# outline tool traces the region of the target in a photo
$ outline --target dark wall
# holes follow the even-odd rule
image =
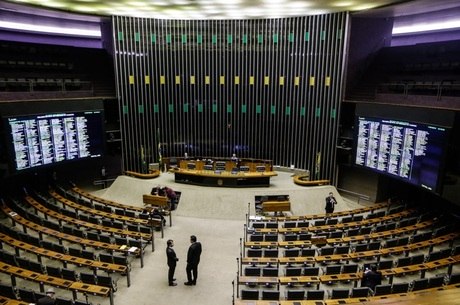
[[[356,86],[356,82],[360,80],[363,74],[367,69],[371,63],[374,57],[382,47],[390,46],[392,37],[393,18],[370,18],[352,17],[350,30],[349,49],[347,59],[347,76],[346,87],[347,93]]]

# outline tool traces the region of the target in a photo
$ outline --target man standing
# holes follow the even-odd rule
[[[174,244],[173,240],[169,239],[167,242],[166,255],[167,253],[167,263],[169,268],[168,275],[168,280],[169,286],[177,286],[177,283],[174,283],[175,280],[174,275],[177,261],[179,260],[177,257],[175,252],[173,248]]]
[[[46,292],[46,296],[43,297],[39,299],[38,298],[37,305],[54,305],[55,303],[55,293],[53,289],[51,288],[49,288]]]
[[[326,197],[326,204],[325,208],[326,214],[329,214],[334,212],[335,204],[336,206],[337,202],[332,192],[330,192],[328,197]]]
[[[202,247],[200,242],[197,242],[197,240],[196,236],[192,235],[190,238],[191,244],[188,250],[187,257],[187,265],[186,269],[187,275],[187,282],[183,283],[186,285],[196,285],[196,283],[198,272],[198,265],[200,261],[200,256],[202,251]]]

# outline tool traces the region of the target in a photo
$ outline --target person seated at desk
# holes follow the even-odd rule
[[[163,227],[164,226],[166,225],[166,221],[163,215],[159,209],[156,208],[151,211],[150,216],[153,219],[161,219]]]
[[[381,272],[377,270],[377,266],[373,263],[370,267],[370,269],[366,269],[363,276],[361,286],[364,287],[368,287],[373,291],[375,290],[375,286],[380,285],[381,285],[382,281],[382,274]]]
[[[151,193],[151,195],[158,195],[161,188],[160,185],[156,185],[158,186],[152,188]]]
[[[162,188],[164,189],[165,194],[168,198],[170,201],[170,210],[174,210],[175,209],[176,199],[177,201],[177,196],[173,189],[167,187]]]

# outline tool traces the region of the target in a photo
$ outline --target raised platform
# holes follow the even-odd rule
[[[194,170],[176,169],[174,172],[176,183],[181,183],[204,186],[231,187],[270,187],[270,177],[277,176],[277,173],[272,171],[256,172],[240,172],[218,171]]]

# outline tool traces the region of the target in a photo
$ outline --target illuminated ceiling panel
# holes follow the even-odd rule
[[[330,13],[342,11],[361,11],[408,1],[400,0],[114,0],[110,1],[98,0],[11,0],[6,2],[31,5],[40,8],[50,8],[60,10],[93,15],[106,16],[116,15],[146,17],[165,19],[246,19],[292,17]]]

